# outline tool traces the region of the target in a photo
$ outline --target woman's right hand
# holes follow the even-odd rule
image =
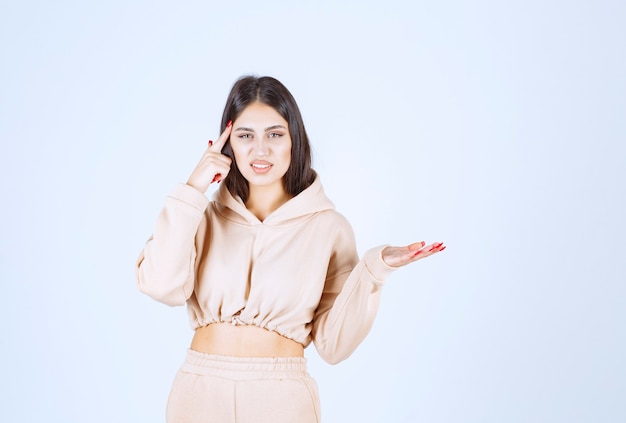
[[[209,145],[186,183],[204,193],[212,182],[219,182],[226,177],[230,170],[232,160],[227,156],[220,152],[229,138],[232,128],[232,122],[229,122],[227,126],[221,135],[215,142],[209,141]]]

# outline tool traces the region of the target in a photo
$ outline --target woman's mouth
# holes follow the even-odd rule
[[[251,163],[251,166],[254,172],[258,174],[262,174],[267,172],[271,169],[272,165],[271,163],[263,161],[255,161]]]

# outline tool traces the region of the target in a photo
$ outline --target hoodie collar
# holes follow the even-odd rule
[[[215,193],[213,198],[220,213],[229,220],[244,224],[253,225],[284,226],[298,223],[305,220],[313,214],[326,210],[334,210],[334,205],[325,194],[319,176],[317,176],[313,183],[299,194],[282,205],[272,213],[262,222],[247,209],[239,196],[235,197],[229,192],[225,185],[220,186],[219,190]]]

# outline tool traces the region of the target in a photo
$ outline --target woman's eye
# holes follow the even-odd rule
[[[277,138],[283,135],[281,134],[272,132],[268,134],[269,138]]]
[[[240,138],[244,139],[248,139],[252,138],[252,134],[242,134],[241,133]]]

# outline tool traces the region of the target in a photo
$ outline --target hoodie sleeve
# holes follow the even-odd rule
[[[195,259],[197,254],[195,240],[196,234],[201,223],[204,219],[204,213],[209,203],[209,199],[201,192],[190,186],[180,183],[174,189],[166,199],[164,206],[158,216],[154,232],[145,245],[137,261],[135,273],[138,287],[140,291],[159,301],[171,306],[184,305],[186,301],[191,295],[194,289]]]
[[[335,246],[330,261],[322,297],[314,317],[312,332],[313,341],[320,356],[330,364],[335,364],[348,358],[369,333],[378,310],[380,297],[384,281],[396,269],[385,264],[382,258],[382,250],[387,246],[384,245],[368,250],[360,261],[357,254],[354,233],[346,220],[336,237]]]

